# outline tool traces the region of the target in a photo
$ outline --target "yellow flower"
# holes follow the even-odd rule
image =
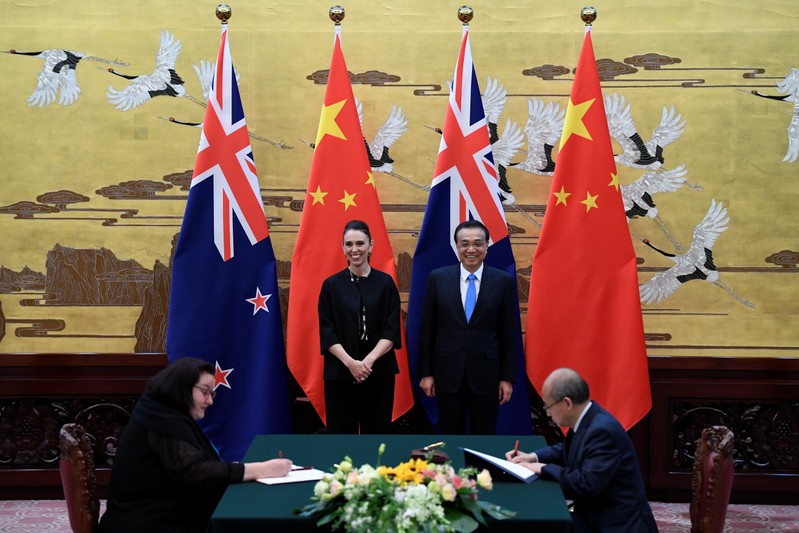
[[[394,469],[389,467],[383,466],[379,466],[377,470],[377,473],[381,476],[388,480],[390,480],[394,477],[394,473],[395,473]]]

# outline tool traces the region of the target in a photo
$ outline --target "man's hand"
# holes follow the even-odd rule
[[[435,397],[435,385],[433,376],[428,376],[423,378],[422,378],[419,385],[422,390],[426,396],[431,397]]]
[[[530,470],[536,474],[540,475],[543,467],[546,466],[544,463],[536,462],[522,462],[521,465]]]
[[[499,381],[499,405],[502,405],[506,403],[510,400],[512,394],[513,386],[510,381]]]
[[[527,461],[518,461],[514,460],[513,462],[518,464],[530,470],[536,474],[541,475],[541,470],[545,465],[544,463]]]
[[[531,453],[517,452],[515,450],[511,450],[505,453],[505,459],[514,463],[529,463],[538,462],[538,458],[535,453]]]

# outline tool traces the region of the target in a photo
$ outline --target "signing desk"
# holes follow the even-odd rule
[[[446,442],[444,450],[451,458],[453,467],[457,469],[464,466],[464,456],[459,447],[467,447],[500,457],[515,444],[515,438],[507,436],[373,435],[262,435],[255,438],[245,458],[245,462],[265,460],[276,457],[280,450],[298,465],[315,467],[326,472],[346,455],[350,457],[356,467],[366,463],[376,467],[379,444],[386,443],[386,450],[380,461],[383,465],[394,466],[410,458],[411,450],[439,440]],[[315,521],[297,517],[293,511],[310,503],[315,482],[267,486],[260,483],[233,484],[229,486],[211,519],[211,531],[229,533],[273,531],[288,531],[295,533],[317,531]],[[489,518],[490,531],[505,531],[568,532],[571,528],[571,521],[560,486],[555,482],[539,479],[528,484],[517,482],[495,482],[492,491],[480,490],[480,498],[503,506],[518,513],[513,519],[498,521]],[[545,445],[543,437],[521,437],[520,450],[531,451]]]

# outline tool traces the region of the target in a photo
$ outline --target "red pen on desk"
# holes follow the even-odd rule
[[[284,455],[282,451],[283,450],[279,450],[278,452],[278,456],[280,459],[284,459]]]
[[[513,457],[515,457],[518,455],[519,445],[519,440],[517,439],[515,443]]]

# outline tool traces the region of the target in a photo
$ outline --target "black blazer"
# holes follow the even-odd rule
[[[460,263],[434,270],[429,276],[424,299],[418,363],[418,377],[434,376],[436,392],[453,393],[457,391],[465,376],[472,394],[497,394],[499,380],[516,382],[517,333],[516,328],[518,322],[514,280],[507,272],[485,265],[475,308],[471,321],[467,323],[460,293]]]
[[[325,356],[323,376],[325,380],[352,382],[352,375],[345,365],[329,351],[329,347],[340,343],[351,357],[360,361],[371,351],[380,339],[388,339],[394,343],[392,348],[375,362],[371,372],[373,377],[388,377],[400,373],[394,348],[401,348],[401,317],[399,292],[390,274],[372,268],[368,277],[360,278],[357,284],[352,281],[349,270],[345,269],[329,277],[323,282],[318,302],[321,353]],[[361,296],[366,308],[368,341],[359,342],[359,317]]]

